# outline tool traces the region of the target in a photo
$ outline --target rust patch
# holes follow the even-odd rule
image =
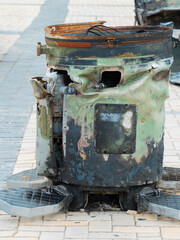
[[[145,118],[142,118],[141,121],[143,124],[145,122]]]
[[[79,139],[77,146],[78,144],[78,147],[79,153],[82,159],[85,160],[86,160],[86,154],[84,150],[84,148],[89,146],[89,143],[88,143],[86,138],[85,137],[84,138],[82,134],[80,139],[80,141]]]
[[[92,44],[91,43],[79,42],[56,42],[56,44],[60,47],[68,47],[83,48],[91,48],[92,46]]]
[[[162,42],[166,40],[168,36],[172,34],[172,29],[169,27],[158,27],[149,29],[144,27],[139,26],[135,27],[108,27],[103,25],[103,22],[93,22],[91,23],[84,23],[68,24],[49,26],[45,27],[45,32],[46,40],[48,40],[48,45],[54,44],[55,41],[58,46],[63,47],[88,48],[95,47],[95,46],[99,47],[103,47],[105,46],[109,48],[120,45],[139,44],[144,44]],[[101,26],[99,32],[91,30]],[[120,34],[125,31],[127,34]],[[127,35],[129,36],[127,40]]]
[[[78,142],[77,145],[79,152],[80,155],[84,162],[85,159],[86,161],[86,154],[84,150],[84,148],[86,148],[90,146],[89,142],[88,144],[88,139],[90,139],[90,135],[91,135],[89,131],[84,129],[84,128],[82,125],[81,132],[81,137]]]
[[[125,57],[123,58],[128,57],[136,57],[136,55],[132,53],[128,52],[126,53],[125,53],[117,57]]]

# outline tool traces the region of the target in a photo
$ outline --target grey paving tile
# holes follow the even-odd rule
[[[0,70],[1,74],[0,79],[0,87],[1,91],[0,98],[0,168],[0,180],[6,180],[7,176],[12,173],[17,156],[20,149],[21,143],[25,128],[29,119],[32,109],[35,100],[33,96],[33,91],[29,81],[30,77],[38,75],[44,75],[46,70],[46,63],[45,56],[37,57],[36,54],[36,46],[38,41],[44,42],[44,26],[56,23],[63,23],[67,13],[67,6],[69,1],[57,0],[53,0],[53,5],[51,0],[47,0],[41,7],[41,11],[39,12],[38,16],[34,18],[31,25],[22,32],[18,31],[13,33],[22,35],[9,50],[5,56],[0,60]],[[4,33],[4,34],[8,34],[8,29]],[[22,21],[26,21],[25,16]],[[10,27],[9,31],[13,32]],[[4,184],[0,183],[0,187]],[[47,18],[47,13],[49,17]]]

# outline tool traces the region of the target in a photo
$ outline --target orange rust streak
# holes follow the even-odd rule
[[[57,45],[61,47],[69,47],[84,48],[91,48],[92,47],[91,43],[77,42],[56,42]]]
[[[164,41],[165,39],[166,41],[166,38],[163,38],[159,39],[152,39],[148,40],[150,39],[146,40],[142,40],[138,41],[140,40],[134,41],[127,41],[123,42],[123,41],[120,43],[125,45],[126,44],[136,43],[136,44],[151,43],[158,43],[159,42],[160,43]]]
[[[136,55],[132,53],[128,52],[126,53],[125,53],[117,57],[136,57]]]

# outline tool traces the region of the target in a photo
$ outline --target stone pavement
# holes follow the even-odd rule
[[[0,98],[0,187],[5,186],[6,178],[12,173],[20,147],[25,128],[31,113],[34,102],[33,92],[29,82],[30,77],[44,74],[46,70],[45,56],[36,57],[36,45],[38,41],[44,41],[44,27],[55,22],[64,22],[67,11],[67,7],[68,1],[58,0],[0,0],[0,87],[1,91]],[[53,3],[57,7],[52,7]]]
[[[8,44],[4,49],[2,54],[7,53],[1,60],[0,65],[1,72],[0,85],[2,92],[0,97],[0,176],[5,175],[5,177],[11,174],[15,161],[14,173],[35,167],[35,139],[36,133],[35,122],[36,117],[34,101],[28,79],[32,76],[37,75],[41,75],[45,73],[45,59],[43,57],[36,57],[36,42],[44,40],[43,26],[55,23],[72,22],[100,20],[107,20],[107,25],[134,25],[133,0],[113,0],[109,1],[105,0],[72,0],[68,1],[52,0],[38,0],[0,0],[0,12],[0,23],[4,21],[6,27],[0,28],[0,39],[5,37]],[[92,212],[76,212],[60,213],[53,215],[29,219],[9,216],[0,210],[0,240],[4,239],[9,240],[21,240],[25,239],[34,240],[47,240],[51,239],[56,240],[67,240],[74,239],[83,240],[87,239],[96,240],[100,239],[159,240],[180,240],[180,221],[169,219],[152,214],[147,213],[141,214],[131,211],[127,212],[118,211],[108,212],[102,212],[98,211]],[[170,85],[170,97],[166,103],[166,118],[165,147],[164,166],[180,166],[180,88],[176,86]],[[13,16],[7,17],[8,10]],[[16,23],[20,22],[19,30]],[[22,144],[20,143],[24,132]],[[26,129],[24,134],[25,125]]]

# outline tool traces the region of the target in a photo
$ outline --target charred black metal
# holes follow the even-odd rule
[[[105,160],[102,154],[98,154],[95,147],[94,149],[93,139],[90,140],[89,145],[85,150],[86,157],[85,162],[82,158],[78,149],[77,143],[81,136],[81,128],[75,125],[74,121],[72,120],[68,122],[69,130],[67,131],[66,140],[67,149],[66,150],[66,161],[64,161],[64,168],[62,169],[61,176],[62,181],[69,184],[75,184],[84,186],[111,187],[115,186],[120,188],[123,187],[138,185],[142,185],[152,181],[153,182],[160,180],[162,173],[162,159],[164,147],[164,143],[162,139],[158,146],[154,150],[154,142],[149,143],[149,156],[144,158],[142,162],[138,163],[130,158],[126,161],[121,154],[109,154],[108,162]]]
[[[180,38],[180,3],[178,0],[172,1],[162,0],[164,1],[154,0],[147,1],[145,0],[135,0],[135,4],[136,22],[140,25],[145,26],[149,25],[154,26],[168,26],[173,28],[173,43],[174,41],[176,47],[173,50],[174,62],[172,66],[172,72],[173,74],[171,75],[170,82],[174,84],[180,85],[180,42],[179,44]]]

